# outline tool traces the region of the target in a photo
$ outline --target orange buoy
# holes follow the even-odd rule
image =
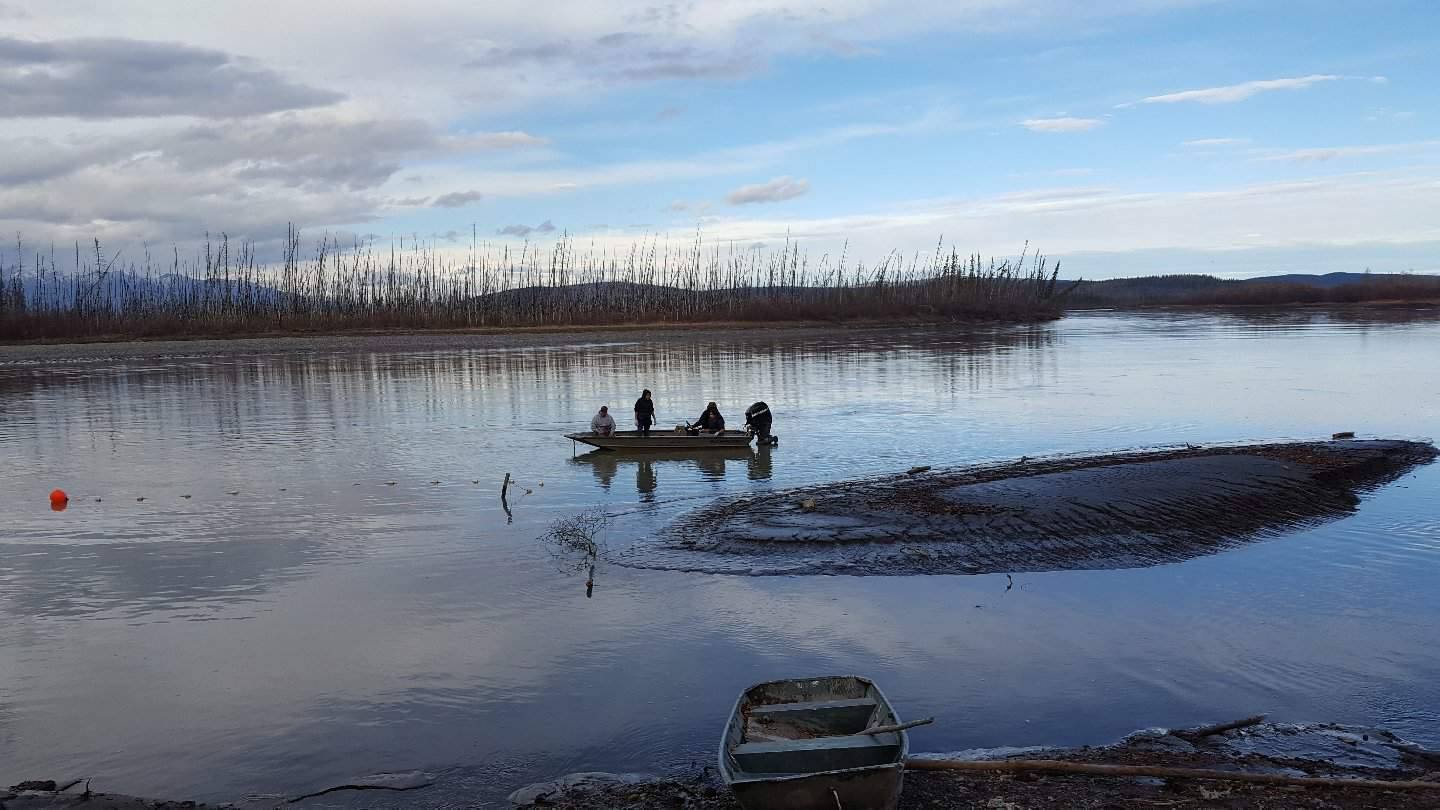
[[[49,498],[52,510],[57,512],[65,510],[68,505],[69,496],[63,490],[59,489],[55,489],[50,493]]]

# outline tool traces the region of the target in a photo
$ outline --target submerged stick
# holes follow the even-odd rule
[[[1169,733],[1180,738],[1196,739],[1220,734],[1231,730],[1259,725],[1266,719],[1266,715],[1260,714],[1225,723],[1189,729],[1174,730]]]
[[[1003,771],[1014,772],[1036,771],[1114,777],[1134,777],[1139,776],[1245,782],[1294,786],[1333,787],[1347,787],[1386,790],[1440,790],[1440,782],[1416,780],[1387,780],[1322,777],[1296,777],[1277,774],[1163,766],[1140,766],[1081,763],[1056,760],[1015,760],[993,761],[929,760],[910,759],[904,764],[907,770]]]
[[[431,786],[435,783],[433,781],[420,784],[405,786],[367,785],[350,784],[337,786],[316,792],[293,798],[287,800],[287,803],[296,803],[305,799],[312,798],[344,790],[354,790],[358,791],[369,790],[386,790],[400,792],[415,790]]]
[[[923,719],[910,721],[897,724],[876,726],[865,729],[859,734],[870,735],[875,735],[885,733],[891,733],[900,731],[919,726],[930,724],[934,722],[934,717],[930,717]]]

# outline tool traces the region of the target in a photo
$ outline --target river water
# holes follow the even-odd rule
[[[1267,712],[1275,719],[1370,723],[1440,746],[1440,464],[1422,468],[1367,498],[1354,516],[1217,555],[1150,569],[983,576],[753,577],[642,570],[601,562],[593,589],[540,538],[551,522],[599,504],[613,516],[603,541],[612,549],[643,542],[675,516],[717,497],[934,465],[1203,442],[1327,437],[1333,431],[1410,438],[1440,434],[1440,322],[1311,312],[1278,316],[1083,313],[1039,327],[586,335],[582,346],[562,336],[339,339],[0,349],[0,782],[88,775],[98,790],[202,799],[307,792],[382,770],[426,769],[444,774],[446,796],[491,799],[524,782],[578,770],[673,772],[708,763],[735,694],[759,679],[850,672],[877,679],[905,717],[935,714],[936,725],[912,733],[915,750],[1108,742],[1139,726],[1181,725]],[[654,388],[662,426],[694,418],[712,398],[735,423],[753,399],[769,401],[780,447],[715,457],[624,458],[576,454],[562,432],[583,428],[600,403],[624,415],[642,387]],[[52,512],[46,494],[56,486],[71,493],[69,509]],[[504,510],[497,494],[506,471],[517,479]]]

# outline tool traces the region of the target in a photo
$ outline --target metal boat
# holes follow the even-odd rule
[[[745,810],[784,808],[791,810],[894,810],[898,805],[908,744],[905,730],[871,734],[862,733],[867,729],[900,724],[893,707],[872,681],[851,675],[765,682],[749,688],[738,698],[722,738],[719,753],[719,772]]]
[[[606,450],[625,451],[735,449],[749,446],[753,436],[748,431],[728,430],[717,432],[707,432],[651,430],[646,434],[636,431],[617,431],[609,435],[601,435],[591,431],[568,434],[564,436],[574,441]]]

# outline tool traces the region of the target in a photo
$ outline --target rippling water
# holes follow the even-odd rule
[[[249,792],[301,793],[378,770],[442,770],[452,791],[494,798],[516,784],[572,770],[663,771],[709,761],[729,703],[751,681],[802,674],[855,672],[876,678],[906,715],[936,714],[937,725],[914,733],[917,750],[1108,741],[1138,726],[1184,724],[1268,711],[1277,719],[1373,723],[1440,745],[1440,506],[1440,464],[1424,468],[1371,496],[1351,518],[1211,557],[1144,570],[981,576],[881,577],[732,577],[600,566],[593,592],[537,539],[551,521],[599,503],[616,516],[605,541],[627,545],[713,497],[939,464],[1194,442],[1320,437],[1338,430],[1406,438],[1440,434],[1440,323],[1425,319],[1378,322],[1313,312],[1276,316],[1082,314],[1041,328],[742,332],[729,337],[613,334],[577,346],[558,336],[349,339],[0,349],[0,782],[86,774],[102,790],[227,800]],[[723,456],[632,458],[575,454],[561,432],[583,427],[600,403],[625,415],[641,387],[654,388],[662,426],[694,418],[711,398],[735,421],[755,398],[772,404],[780,447]],[[51,513],[45,494],[58,485],[72,494],[68,510]],[[497,493],[506,471],[519,481],[504,512]]]

